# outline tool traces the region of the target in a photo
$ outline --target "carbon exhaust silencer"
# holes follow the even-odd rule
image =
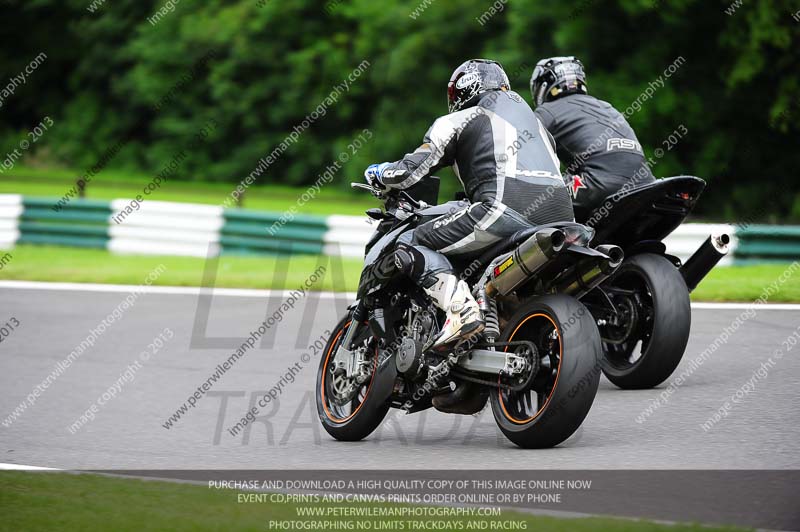
[[[548,228],[537,232],[517,247],[509,256],[493,269],[490,278],[485,287],[487,296],[507,295],[534,275],[554,257],[565,248],[566,236],[560,229]]]
[[[712,234],[684,264],[679,270],[685,281],[689,292],[692,292],[702,280],[719,262],[722,258],[728,254],[731,240],[730,235],[726,233],[721,233],[717,234]]]
[[[601,245],[594,249],[606,257],[590,257],[578,263],[569,270],[556,285],[555,292],[567,294],[579,299],[595,288],[613,274],[620,266],[624,259],[624,252],[620,247],[613,245]]]

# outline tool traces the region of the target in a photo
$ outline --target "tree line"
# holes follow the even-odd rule
[[[258,177],[255,184],[309,184],[367,127],[375,136],[346,162],[330,186],[346,187],[369,163],[396,159],[416,147],[434,118],[446,113],[446,83],[453,68],[469,57],[491,57],[503,63],[517,92],[530,102],[528,80],[537,59],[554,55],[576,55],[586,67],[590,92],[623,110],[637,106],[628,117],[649,156],[681,125],[689,132],[660,157],[654,171],[659,176],[687,174],[701,176],[710,183],[697,211],[701,217],[723,219],[758,214],[762,221],[800,221],[800,198],[794,166],[800,116],[800,23],[793,16],[797,8],[788,0],[744,1],[732,12],[729,0],[585,0],[575,4],[534,0],[439,0],[427,2],[423,11],[418,0],[257,1],[253,0],[209,0],[166,4],[163,0],[122,0],[100,3],[87,0],[6,0],[2,6],[0,157],[46,115],[55,122],[30,153],[40,163],[66,166],[82,172],[96,164],[111,147],[125,142],[109,165],[154,174],[211,119],[219,125],[210,137],[189,152],[176,179],[240,183],[298,127],[303,131]],[[305,128],[301,125],[338,88],[336,100]],[[44,53],[46,58],[20,82],[10,82]],[[448,193],[457,188],[453,174],[442,172]],[[663,73],[679,56],[685,61],[666,79]]]

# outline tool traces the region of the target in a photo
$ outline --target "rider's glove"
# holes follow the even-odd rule
[[[366,182],[371,186],[382,189],[386,188],[381,179],[384,170],[392,164],[388,162],[377,164],[372,164],[365,170],[364,175]]]

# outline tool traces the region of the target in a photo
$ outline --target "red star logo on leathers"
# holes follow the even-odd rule
[[[582,182],[582,178],[578,175],[574,175],[572,178],[572,185],[570,189],[571,194],[573,198],[576,198],[579,190],[583,188],[587,188],[585,184]]]

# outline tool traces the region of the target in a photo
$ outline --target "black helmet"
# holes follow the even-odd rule
[[[573,56],[565,56],[563,57],[553,57],[540,60],[537,64],[533,72],[530,83],[531,92],[535,107],[547,102],[567,94],[578,93],[587,93],[586,78],[582,63]]]
[[[451,113],[473,105],[477,102],[478,96],[488,91],[501,89],[510,90],[510,82],[501,65],[496,61],[481,59],[471,59],[461,64],[453,73],[448,84],[448,109]]]

